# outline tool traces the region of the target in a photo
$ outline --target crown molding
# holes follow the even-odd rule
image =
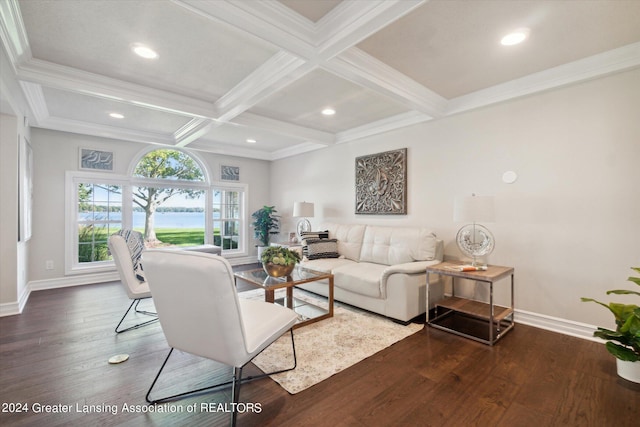
[[[6,48],[8,58],[15,72],[19,64],[32,58],[27,36],[17,0],[5,0],[0,3],[0,38]]]
[[[269,160],[273,161],[309,152],[318,150],[326,147],[325,145],[309,142],[305,142],[297,145],[278,150],[270,154]]]
[[[245,113],[233,119],[232,123],[235,124],[250,127],[258,128],[283,134],[292,137],[327,146],[335,143],[335,138],[334,134],[284,122],[251,113]]]
[[[640,67],[640,42],[638,42],[602,53],[545,70],[514,80],[452,99],[449,103],[447,110],[447,115],[455,114],[479,108],[493,104],[549,90],[618,72]]]
[[[410,109],[419,111],[434,118],[444,116],[447,106],[447,100],[403,74],[361,50],[357,48],[352,48],[322,66],[329,71],[361,86],[367,87],[377,93],[382,94],[392,99]]]
[[[410,111],[405,113],[379,120],[362,126],[338,133],[336,136],[336,144],[352,141],[366,137],[379,134],[397,129],[432,120],[432,117],[423,114],[417,111]]]
[[[271,160],[271,153],[266,151],[251,148],[241,147],[229,145],[230,144],[210,139],[202,139],[202,138],[190,144],[188,148],[191,150],[196,150],[213,154],[246,158],[269,161]]]
[[[22,91],[32,113],[33,125],[37,125],[47,120],[50,116],[44,95],[41,85],[23,81],[19,81]]]

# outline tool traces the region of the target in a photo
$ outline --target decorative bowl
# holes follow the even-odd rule
[[[272,277],[282,277],[289,276],[292,272],[295,267],[295,264],[287,265],[282,265],[271,263],[263,263],[263,268],[268,275]]]

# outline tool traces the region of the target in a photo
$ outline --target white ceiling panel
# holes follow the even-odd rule
[[[375,92],[335,76],[323,70],[318,69],[299,79],[280,91],[267,98],[250,110],[253,113],[328,132],[336,133],[406,112],[406,108]],[[332,116],[325,116],[320,113],[326,107],[332,107],[337,113]]]
[[[144,1],[29,0],[19,2],[32,54],[36,58],[77,69],[172,92],[176,92],[207,100],[214,101],[232,88],[278,51],[270,44],[226,25],[198,15],[169,1],[162,0]],[[147,60],[132,54],[131,44],[142,43],[157,51],[159,58]]]
[[[8,64],[3,63],[2,88],[21,90],[30,123],[38,127],[156,144],[160,143],[230,155],[272,160],[363,138],[395,129],[630,69],[640,67],[640,0],[584,0],[562,1],[532,0],[293,0],[267,1],[239,0],[0,0],[0,34]],[[529,38],[519,45],[504,48],[498,41],[507,31],[524,26],[530,29]],[[131,53],[132,43],[145,43],[160,54],[155,60],[144,60]],[[320,113],[326,106],[336,109],[336,115],[327,117]],[[109,118],[107,113],[117,110],[126,117],[120,120]],[[257,144],[246,144],[246,139],[257,139]],[[3,112],[9,108],[6,103],[0,103]]]
[[[431,0],[410,14],[391,24],[358,45],[362,50],[441,95],[450,99],[607,51],[640,40],[640,1],[507,1],[503,0],[485,1]],[[501,38],[509,32],[522,27],[531,29],[529,39],[520,45],[507,47],[500,44]]]

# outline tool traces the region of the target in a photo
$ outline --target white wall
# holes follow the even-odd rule
[[[294,200],[315,202],[316,214],[311,223],[317,227],[324,221],[402,226],[430,226],[446,244],[445,255],[451,257],[460,257],[453,238],[461,225],[452,220],[454,196],[472,194],[495,195],[496,223],[485,224],[496,236],[496,248],[487,261],[493,264],[514,266],[516,270],[516,309],[576,322],[612,326],[612,316],[603,308],[580,302],[580,295],[608,299],[605,290],[632,286],[626,282],[631,266],[640,266],[640,70],[635,70],[387,133],[274,162],[271,169],[271,191],[273,202],[283,214],[283,231],[295,230],[295,220],[290,218]],[[357,156],[408,147],[408,214],[404,216],[354,215],[354,161]],[[507,170],[517,171],[519,178],[514,184],[504,184],[500,177]]]
[[[20,141],[29,140],[29,129],[24,124],[23,116],[18,117],[13,115],[0,114],[0,315],[18,314],[28,298],[28,284],[27,264],[30,245],[30,241],[18,241],[19,187],[18,183],[19,171],[19,151]]]
[[[64,278],[64,267],[65,245],[64,241],[65,207],[65,171],[70,170],[78,170],[79,147],[86,147],[114,151],[114,174],[127,174],[131,163],[148,146],[144,144],[34,128],[31,139],[34,153],[34,204],[33,233],[29,263],[29,281],[59,282],[59,278]],[[211,180],[219,180],[220,164],[240,167],[240,182],[249,184],[248,205],[249,214],[270,201],[268,180],[270,163],[265,161],[202,153],[196,153],[203,161],[210,172]],[[44,263],[48,260],[53,261],[54,270],[46,270]],[[251,238],[248,244],[250,251],[255,252]]]

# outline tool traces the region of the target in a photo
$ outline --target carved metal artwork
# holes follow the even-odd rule
[[[407,209],[406,192],[407,187],[406,160],[407,148],[365,156],[357,157],[355,164],[355,185],[356,195],[355,214],[406,214]]]

